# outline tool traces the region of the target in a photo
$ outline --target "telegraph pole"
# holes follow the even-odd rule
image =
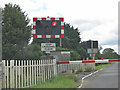
[[[91,56],[93,60],[93,41],[91,39]]]
[[[2,19],[3,17],[2,12],[2,8],[0,8],[0,89],[2,89],[2,79],[3,81],[2,76],[2,71],[3,73],[2,68]]]
[[[62,49],[62,39],[60,37],[60,46]]]

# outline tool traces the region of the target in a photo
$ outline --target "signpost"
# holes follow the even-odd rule
[[[91,41],[87,41],[87,51],[90,55],[93,60],[94,60],[95,54],[96,52],[97,54],[98,48],[98,41],[94,41],[90,40]]]
[[[41,51],[49,52],[52,51],[56,51],[56,43],[41,43]]]
[[[32,37],[35,38],[48,38],[50,40],[50,38],[59,38],[60,40],[60,48],[62,44],[61,43],[61,38],[64,38],[64,18],[62,17],[51,17],[47,16],[49,17],[34,17],[33,20],[33,24]],[[56,44],[54,43],[50,43],[50,42],[49,40],[49,43],[41,43],[41,51],[45,51],[47,55],[48,59],[49,61],[50,59],[50,52],[52,51],[56,51]]]

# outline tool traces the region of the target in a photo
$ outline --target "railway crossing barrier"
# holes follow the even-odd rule
[[[106,59],[102,60],[87,60],[75,61],[58,61],[57,64],[72,64],[85,63],[106,63],[115,62],[119,62],[120,60],[120,59]]]

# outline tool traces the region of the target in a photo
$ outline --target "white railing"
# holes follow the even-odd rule
[[[15,60],[17,61],[13,60],[10,60],[10,63],[8,60],[4,60],[2,61],[3,63],[3,83],[2,88],[23,88],[28,87],[44,82],[49,79],[55,75],[56,75],[56,61],[55,59],[53,60]]]
[[[57,75],[62,72],[66,72],[74,70],[74,72],[80,69],[83,71],[84,71],[88,68],[92,68],[94,71],[95,67],[95,64],[93,63],[89,63],[85,64],[87,63],[70,64],[56,64],[56,59],[52,59],[54,60],[9,60],[11,61],[6,60],[2,60],[2,88],[24,88],[29,87],[42,83],[56,75]]]

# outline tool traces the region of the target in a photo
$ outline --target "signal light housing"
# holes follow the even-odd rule
[[[40,18],[34,17],[33,20],[33,31],[32,29],[33,38],[64,38],[64,18],[60,17],[61,18],[55,18],[53,17],[49,18],[51,17],[44,18],[46,17]]]

